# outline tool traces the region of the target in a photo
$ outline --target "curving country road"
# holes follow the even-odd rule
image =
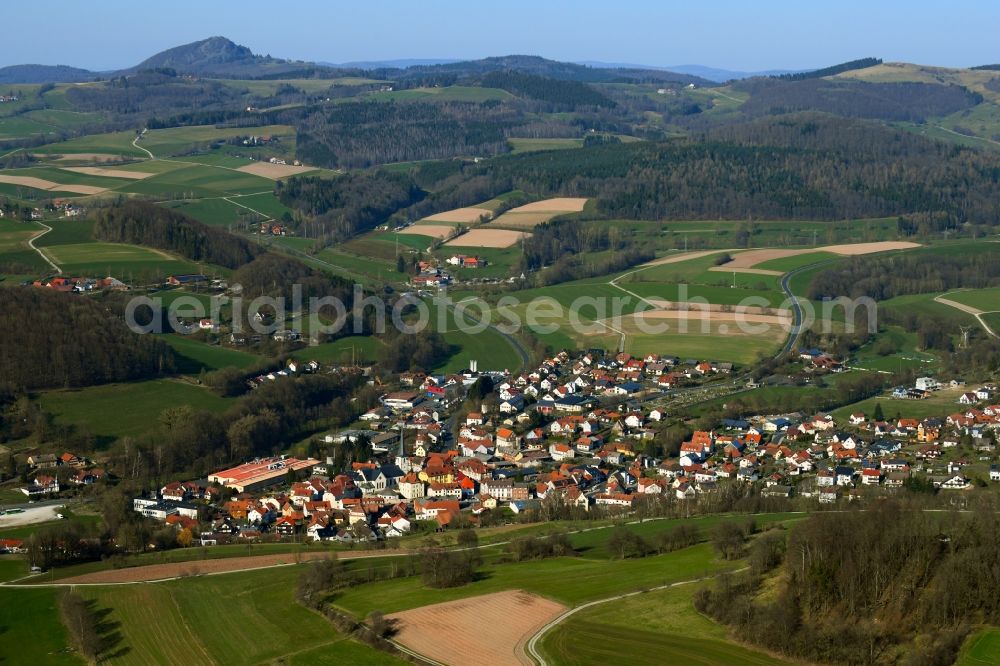
[[[36,252],[55,270],[57,274],[62,274],[61,268],[45,254],[43,250],[34,245],[35,241],[53,230],[51,227],[41,222],[36,221],[37,224],[44,228],[44,231],[32,237],[27,243],[30,248]]]
[[[778,358],[792,351],[798,338],[801,333],[800,329],[803,321],[802,310],[797,297],[791,290],[790,285],[791,278],[802,273],[833,262],[838,259],[831,259],[796,268],[784,274],[780,281],[780,286],[791,305],[793,316],[793,321],[788,338],[782,348],[774,357]]]

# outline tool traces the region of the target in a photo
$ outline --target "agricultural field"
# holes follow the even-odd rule
[[[421,606],[507,590],[524,589],[569,606],[651,586],[692,579],[733,568],[733,563],[720,561],[715,556],[710,545],[705,543],[666,554],[637,559],[619,560],[562,557],[530,562],[484,565],[482,577],[459,588],[428,589],[415,577],[376,582],[345,590],[334,599],[335,604],[359,617],[365,617],[373,610],[393,613]]]
[[[559,138],[543,139],[521,138],[512,138],[507,140],[511,147],[511,152],[515,154],[530,152],[534,152],[554,150],[563,150],[583,147],[583,139],[573,138]]]
[[[181,381],[163,379],[131,383],[111,384],[86,388],[49,391],[40,394],[38,400],[43,409],[54,416],[57,423],[73,424],[86,430],[101,443],[106,444],[121,437],[139,435],[153,428],[160,413],[168,408],[186,405],[203,410],[222,412],[234,403],[233,399],[219,397],[207,389]]]
[[[349,336],[332,342],[307,347],[291,353],[292,357],[303,362],[314,360],[322,364],[350,364],[352,360],[358,363],[366,363],[377,361],[383,345],[377,338],[366,336]]]
[[[81,665],[85,662],[71,651],[69,637],[59,618],[56,599],[57,592],[54,588],[34,589],[0,589],[0,625],[4,630],[0,632],[0,653],[9,658],[16,655],[19,663],[56,664]]]
[[[154,276],[160,281],[168,275],[174,273],[190,273],[199,272],[199,267],[194,263],[173,257],[165,252],[141,246],[113,243],[91,242],[50,246],[46,246],[46,252],[54,262],[60,266],[65,273],[75,275],[87,275],[114,276],[129,282],[134,278]]]
[[[1000,663],[1000,630],[991,627],[987,627],[968,636],[956,662],[956,666],[985,666]]]
[[[484,655],[488,653],[490,666],[519,666],[525,663],[527,656],[524,651],[524,644],[535,632],[564,611],[565,607],[552,601],[521,590],[512,590],[416,608],[391,615],[389,619],[396,624],[398,631],[394,640],[423,655],[450,666],[480,666]],[[445,635],[451,636],[450,640],[441,640]],[[482,631],[483,626],[490,627],[490,631]]]
[[[136,136],[135,131],[122,131],[103,134],[88,135],[32,148],[33,153],[48,155],[63,155],[82,154],[107,156],[120,159],[131,158],[143,158],[148,157],[145,152],[133,146],[132,142]]]
[[[511,209],[498,217],[492,222],[491,226],[521,229],[530,229],[563,214],[582,211],[587,202],[585,198],[562,197],[542,200]]]
[[[614,661],[653,666],[666,663],[719,664],[746,666],[769,666],[788,662],[741,645],[730,640],[724,627],[698,613],[691,602],[698,583],[645,593],[592,607],[572,616],[545,635],[540,646],[542,653],[554,663],[576,666]]]
[[[283,146],[290,147],[294,153],[295,128],[285,125],[276,125],[248,128],[217,128],[212,125],[203,125],[152,130],[148,130],[138,142],[140,146],[148,150],[158,157],[164,157],[182,154],[198,147],[229,138],[251,134],[258,135],[268,135],[279,138]]]
[[[968,306],[984,312],[1000,311],[1000,286],[995,288],[975,289],[956,291],[946,293],[941,297]]]
[[[440,372],[455,372],[469,367],[469,361],[477,360],[481,369],[509,369],[513,372],[521,367],[522,361],[513,345],[498,332],[491,328],[485,328],[480,332],[461,330],[456,323],[456,316],[453,311],[443,312],[444,305],[428,303],[431,320],[430,325],[441,333],[446,343],[452,347],[453,352],[447,360],[434,370]],[[480,310],[471,305],[467,312],[465,328],[475,330],[481,328],[473,324],[478,319]],[[439,326],[443,318],[446,330],[442,330]]]
[[[261,360],[259,356],[245,351],[214,345],[210,345],[183,335],[175,334],[168,334],[163,337],[179,356],[181,365],[180,372],[187,374],[197,374],[203,370],[210,371],[228,367],[245,368]]]
[[[385,101],[414,101],[483,102],[487,101],[512,99],[514,95],[502,89],[468,86],[447,86],[443,87],[421,87],[401,90],[372,92],[363,96],[364,100]],[[336,101],[356,101],[357,98],[344,98]]]
[[[472,250],[484,248],[506,248],[516,245],[521,239],[529,234],[525,232],[515,231],[504,229],[492,228],[492,224],[485,227],[480,227],[470,230],[458,237],[446,242],[445,246],[458,249],[465,248]],[[427,227],[417,227],[422,230]]]
[[[393,664],[402,662],[339,635],[323,617],[295,603],[293,595],[299,570],[294,566],[266,572],[249,572],[174,581],[160,584],[84,588],[81,593],[96,603],[98,608],[109,610],[108,619],[117,623],[120,636],[117,653],[107,661],[113,664],[188,664],[192,662],[236,665],[278,661],[302,652],[316,652],[332,657],[343,654],[360,656],[371,664]]]

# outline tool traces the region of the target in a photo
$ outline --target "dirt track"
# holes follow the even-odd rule
[[[416,608],[387,616],[398,623],[395,641],[421,654],[451,666],[517,666],[534,664],[524,651],[527,640],[550,621],[566,610],[561,604],[520,590],[511,590]]]
[[[297,558],[295,553],[274,554],[200,560],[175,563],[156,564],[94,572],[56,581],[65,584],[129,583],[162,580],[187,576],[223,573],[290,564],[329,557],[335,553],[339,559],[357,559],[400,554],[406,551],[388,550],[369,551],[319,551],[303,552]]]

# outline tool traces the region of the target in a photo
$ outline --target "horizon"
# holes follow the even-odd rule
[[[0,67],[25,64],[64,65],[102,72],[130,67],[163,50],[220,35],[257,53],[283,59],[335,63],[414,59],[471,60],[500,55],[527,54],[565,62],[628,63],[660,68],[696,66],[743,72],[815,69],[863,57],[957,68],[1000,62],[991,33],[1000,18],[1000,6],[976,0],[958,0],[947,15],[904,14],[891,7],[874,7],[856,0],[841,2],[834,14],[824,7],[808,7],[784,0],[771,1],[766,8],[744,6],[730,0],[718,0],[709,7],[674,6],[642,0],[629,3],[625,11],[594,0],[541,7],[519,0],[505,4],[501,17],[529,16],[515,34],[498,34],[496,9],[435,0],[417,6],[399,5],[387,21],[384,5],[296,3],[296,11],[259,20],[262,12],[273,8],[257,0],[206,5],[180,0],[166,16],[154,5],[143,6],[112,0],[93,7],[64,0],[43,0],[47,29],[56,34],[76,34],[83,28],[102,43],[102,49],[81,49],[76,42],[40,42],[30,30],[10,34]],[[32,24],[42,10],[36,5],[7,7],[9,25]],[[358,26],[378,26],[382,39]],[[157,27],[153,36],[144,29],[154,21]],[[869,20],[860,24],[855,17],[862,11]],[[433,43],[435,54],[420,50]],[[305,12],[312,18],[305,23],[299,19]],[[598,22],[592,18],[600,11],[606,12]]]

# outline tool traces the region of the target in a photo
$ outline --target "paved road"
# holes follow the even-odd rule
[[[801,333],[801,328],[803,321],[802,310],[797,297],[791,290],[790,285],[790,280],[796,275],[826,264],[833,263],[837,259],[832,259],[800,267],[789,272],[782,276],[780,283],[781,288],[792,305],[793,319],[793,323],[787,340],[782,348],[774,358],[778,358],[792,351],[798,338]]]

